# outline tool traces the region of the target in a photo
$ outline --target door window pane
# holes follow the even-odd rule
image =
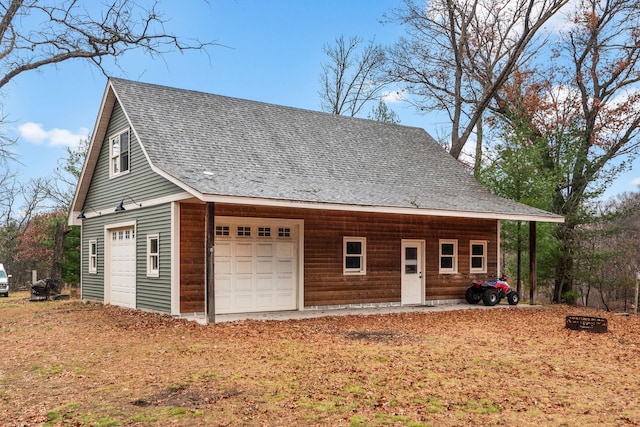
[[[416,247],[405,247],[405,274],[418,274],[418,262],[417,257],[418,251]]]

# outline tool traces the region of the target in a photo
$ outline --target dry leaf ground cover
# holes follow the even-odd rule
[[[640,319],[567,306],[524,307],[339,317],[273,322],[246,321],[205,326],[164,316],[72,301],[29,303],[27,294],[0,299],[0,426],[60,425],[83,426],[238,426],[316,425],[343,426],[463,426],[471,425],[540,426],[613,426],[640,425]],[[566,315],[594,315],[608,318],[609,332],[601,335],[564,329]]]

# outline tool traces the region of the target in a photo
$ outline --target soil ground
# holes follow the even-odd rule
[[[0,426],[316,426],[625,426],[640,425],[640,318],[563,305],[518,308],[402,313],[367,316],[344,316],[278,321],[239,321],[206,326],[161,315],[80,302],[76,300],[32,303],[25,292],[0,299]],[[599,334],[565,329],[566,315],[583,315],[607,318],[608,332]]]

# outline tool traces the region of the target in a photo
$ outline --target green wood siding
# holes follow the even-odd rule
[[[81,253],[81,276],[82,298],[84,299],[103,302],[104,298],[104,270],[105,266],[104,261],[105,250],[104,229],[105,217],[98,217],[90,219],[84,219],[82,226]],[[97,240],[97,273],[88,273],[89,259],[89,241]]]
[[[123,198],[125,204],[132,203],[129,197],[137,202],[182,192],[181,188],[154,172],[151,168],[133,131],[130,132],[130,167],[129,172],[113,178],[109,177],[110,156],[108,140],[111,136],[129,128],[129,124],[120,105],[117,102],[114,106],[110,121],[86,198],[85,207],[89,206],[99,212],[112,211]]]
[[[169,313],[171,309],[171,203],[149,207],[145,206],[145,201],[184,192],[181,188],[153,171],[120,105],[116,102],[111,113],[109,125],[105,136],[87,194],[84,206],[88,213],[99,212],[100,216],[84,219],[82,237],[82,297],[87,300],[104,301],[105,273],[105,255],[106,251],[104,234],[105,226],[130,221],[136,221],[136,307],[140,308]],[[110,161],[109,142],[110,137],[127,129],[130,130],[129,172],[113,178],[109,176]],[[147,277],[147,238],[148,234],[159,234],[159,277]],[[98,263],[97,273],[89,273],[89,243],[92,239],[97,241]],[[118,213],[113,212],[117,205],[123,200],[125,205],[133,203],[131,199],[142,204],[142,208],[137,208]]]
[[[143,308],[151,310],[170,313],[171,309],[171,204],[166,204],[150,208],[134,211],[130,213],[137,221],[136,233],[137,245],[136,252],[137,290],[136,294],[137,308]],[[159,238],[159,277],[147,277],[147,236],[157,234]]]
[[[171,203],[151,207],[137,209],[83,220],[82,249],[82,299],[104,301],[105,257],[106,250],[104,233],[105,227],[125,222],[136,221],[136,308],[171,313]],[[159,277],[147,277],[147,236],[156,233],[159,237]],[[97,274],[88,273],[89,261],[89,244],[90,240],[97,240],[98,245],[98,265]]]

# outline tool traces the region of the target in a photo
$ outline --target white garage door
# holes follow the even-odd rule
[[[136,304],[136,250],[135,229],[132,227],[122,228],[109,230],[110,238],[110,304],[131,308],[135,308]]]
[[[218,218],[216,222],[215,251],[215,311],[219,314],[267,311],[292,310],[297,308],[297,278],[298,258],[297,225],[270,220],[250,220]]]

